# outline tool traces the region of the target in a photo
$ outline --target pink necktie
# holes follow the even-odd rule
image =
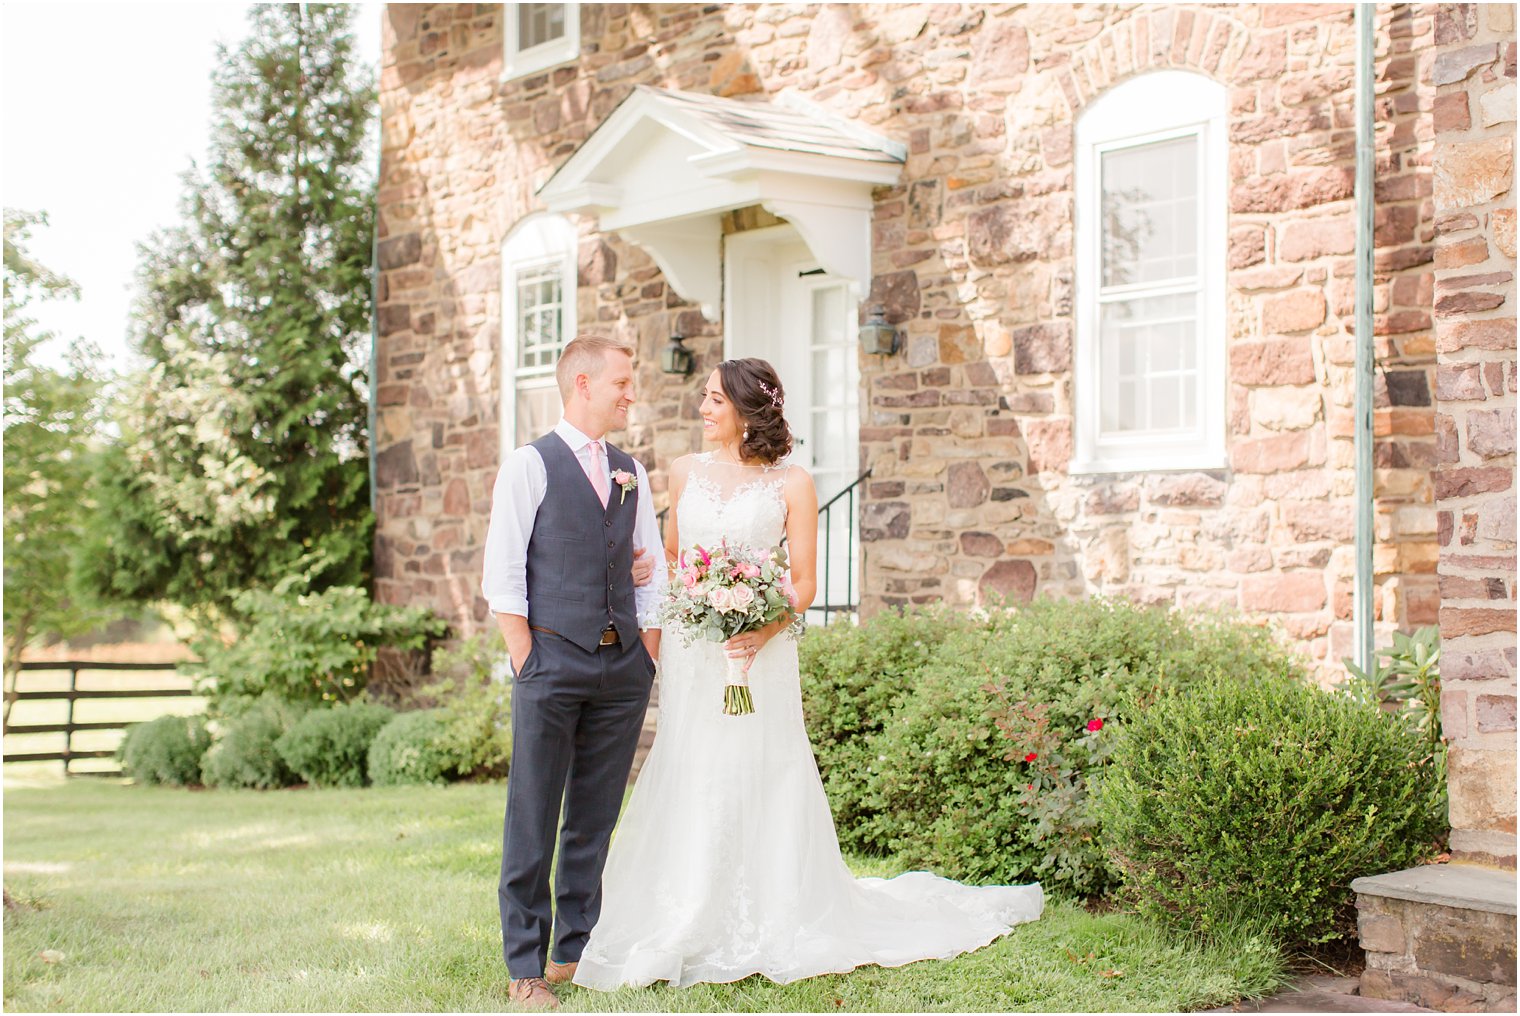
[[[584,465],[588,476],[601,501],[604,508],[608,505],[610,490],[609,478],[601,462],[601,442],[592,440],[586,445],[589,457]]]

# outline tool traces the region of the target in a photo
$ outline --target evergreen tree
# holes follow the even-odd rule
[[[6,691],[13,691],[23,651],[41,637],[67,637],[87,630],[102,619],[86,598],[73,594],[71,562],[83,539],[91,444],[96,440],[102,380],[95,371],[98,353],[81,341],[71,345],[66,368],[45,364],[38,349],[56,338],[29,315],[27,306],[41,300],[78,297],[77,285],[34,260],[27,251],[30,227],[47,222],[43,215],[6,209],[4,215],[3,276],[4,340],[4,666]],[[7,723],[12,700],[6,697],[3,715]]]
[[[373,522],[369,502],[366,422],[373,198],[367,135],[376,98],[367,72],[355,64],[350,26],[353,8],[343,4],[279,4],[252,7],[250,35],[232,52],[222,48],[213,82],[214,131],[205,168],[186,173],[181,224],[143,245],[134,339],[151,366],[131,381],[120,413],[121,451],[103,463],[100,522],[89,562],[94,586],[116,597],[137,601],[166,600],[192,608],[229,607],[237,589],[269,586],[295,572],[308,573],[313,589],[368,582]]]

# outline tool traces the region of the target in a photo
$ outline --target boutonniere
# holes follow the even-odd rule
[[[638,485],[638,480],[637,476],[625,470],[616,470],[611,475],[612,481],[618,485],[621,490],[619,503],[622,504],[628,493],[636,489]]]

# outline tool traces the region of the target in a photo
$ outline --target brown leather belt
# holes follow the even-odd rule
[[[618,633],[615,628],[610,627],[602,631],[599,646],[618,645],[620,641]],[[549,628],[529,624],[530,629],[563,638],[567,641],[574,641]]]

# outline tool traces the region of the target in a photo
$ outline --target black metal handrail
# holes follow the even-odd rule
[[[853,583],[855,575],[855,554],[857,518],[856,509],[856,490],[873,473],[869,466],[859,477],[832,497],[819,508],[820,527],[824,530],[824,575],[822,587],[823,601],[821,608],[816,602],[811,609],[822,609],[824,616],[824,625],[828,623],[831,611],[857,612],[859,606],[855,599]],[[848,504],[846,546],[848,565],[846,580],[845,603],[836,606],[830,602],[832,553],[832,512],[835,506],[844,497]]]
[[[872,475],[872,468],[868,468],[847,486],[838,492],[819,508],[820,526],[824,533],[824,577],[821,587],[823,598],[822,604],[815,603],[809,610],[822,610],[826,625],[832,611],[858,611],[853,588],[856,535],[856,492],[863,482]],[[846,578],[846,602],[838,605],[830,603],[829,598],[832,557],[832,512],[835,506],[843,498],[847,500],[848,510],[848,529],[846,537],[850,563],[850,571]],[[670,509],[669,505],[656,514],[662,536]],[[783,535],[782,544],[786,542]]]

